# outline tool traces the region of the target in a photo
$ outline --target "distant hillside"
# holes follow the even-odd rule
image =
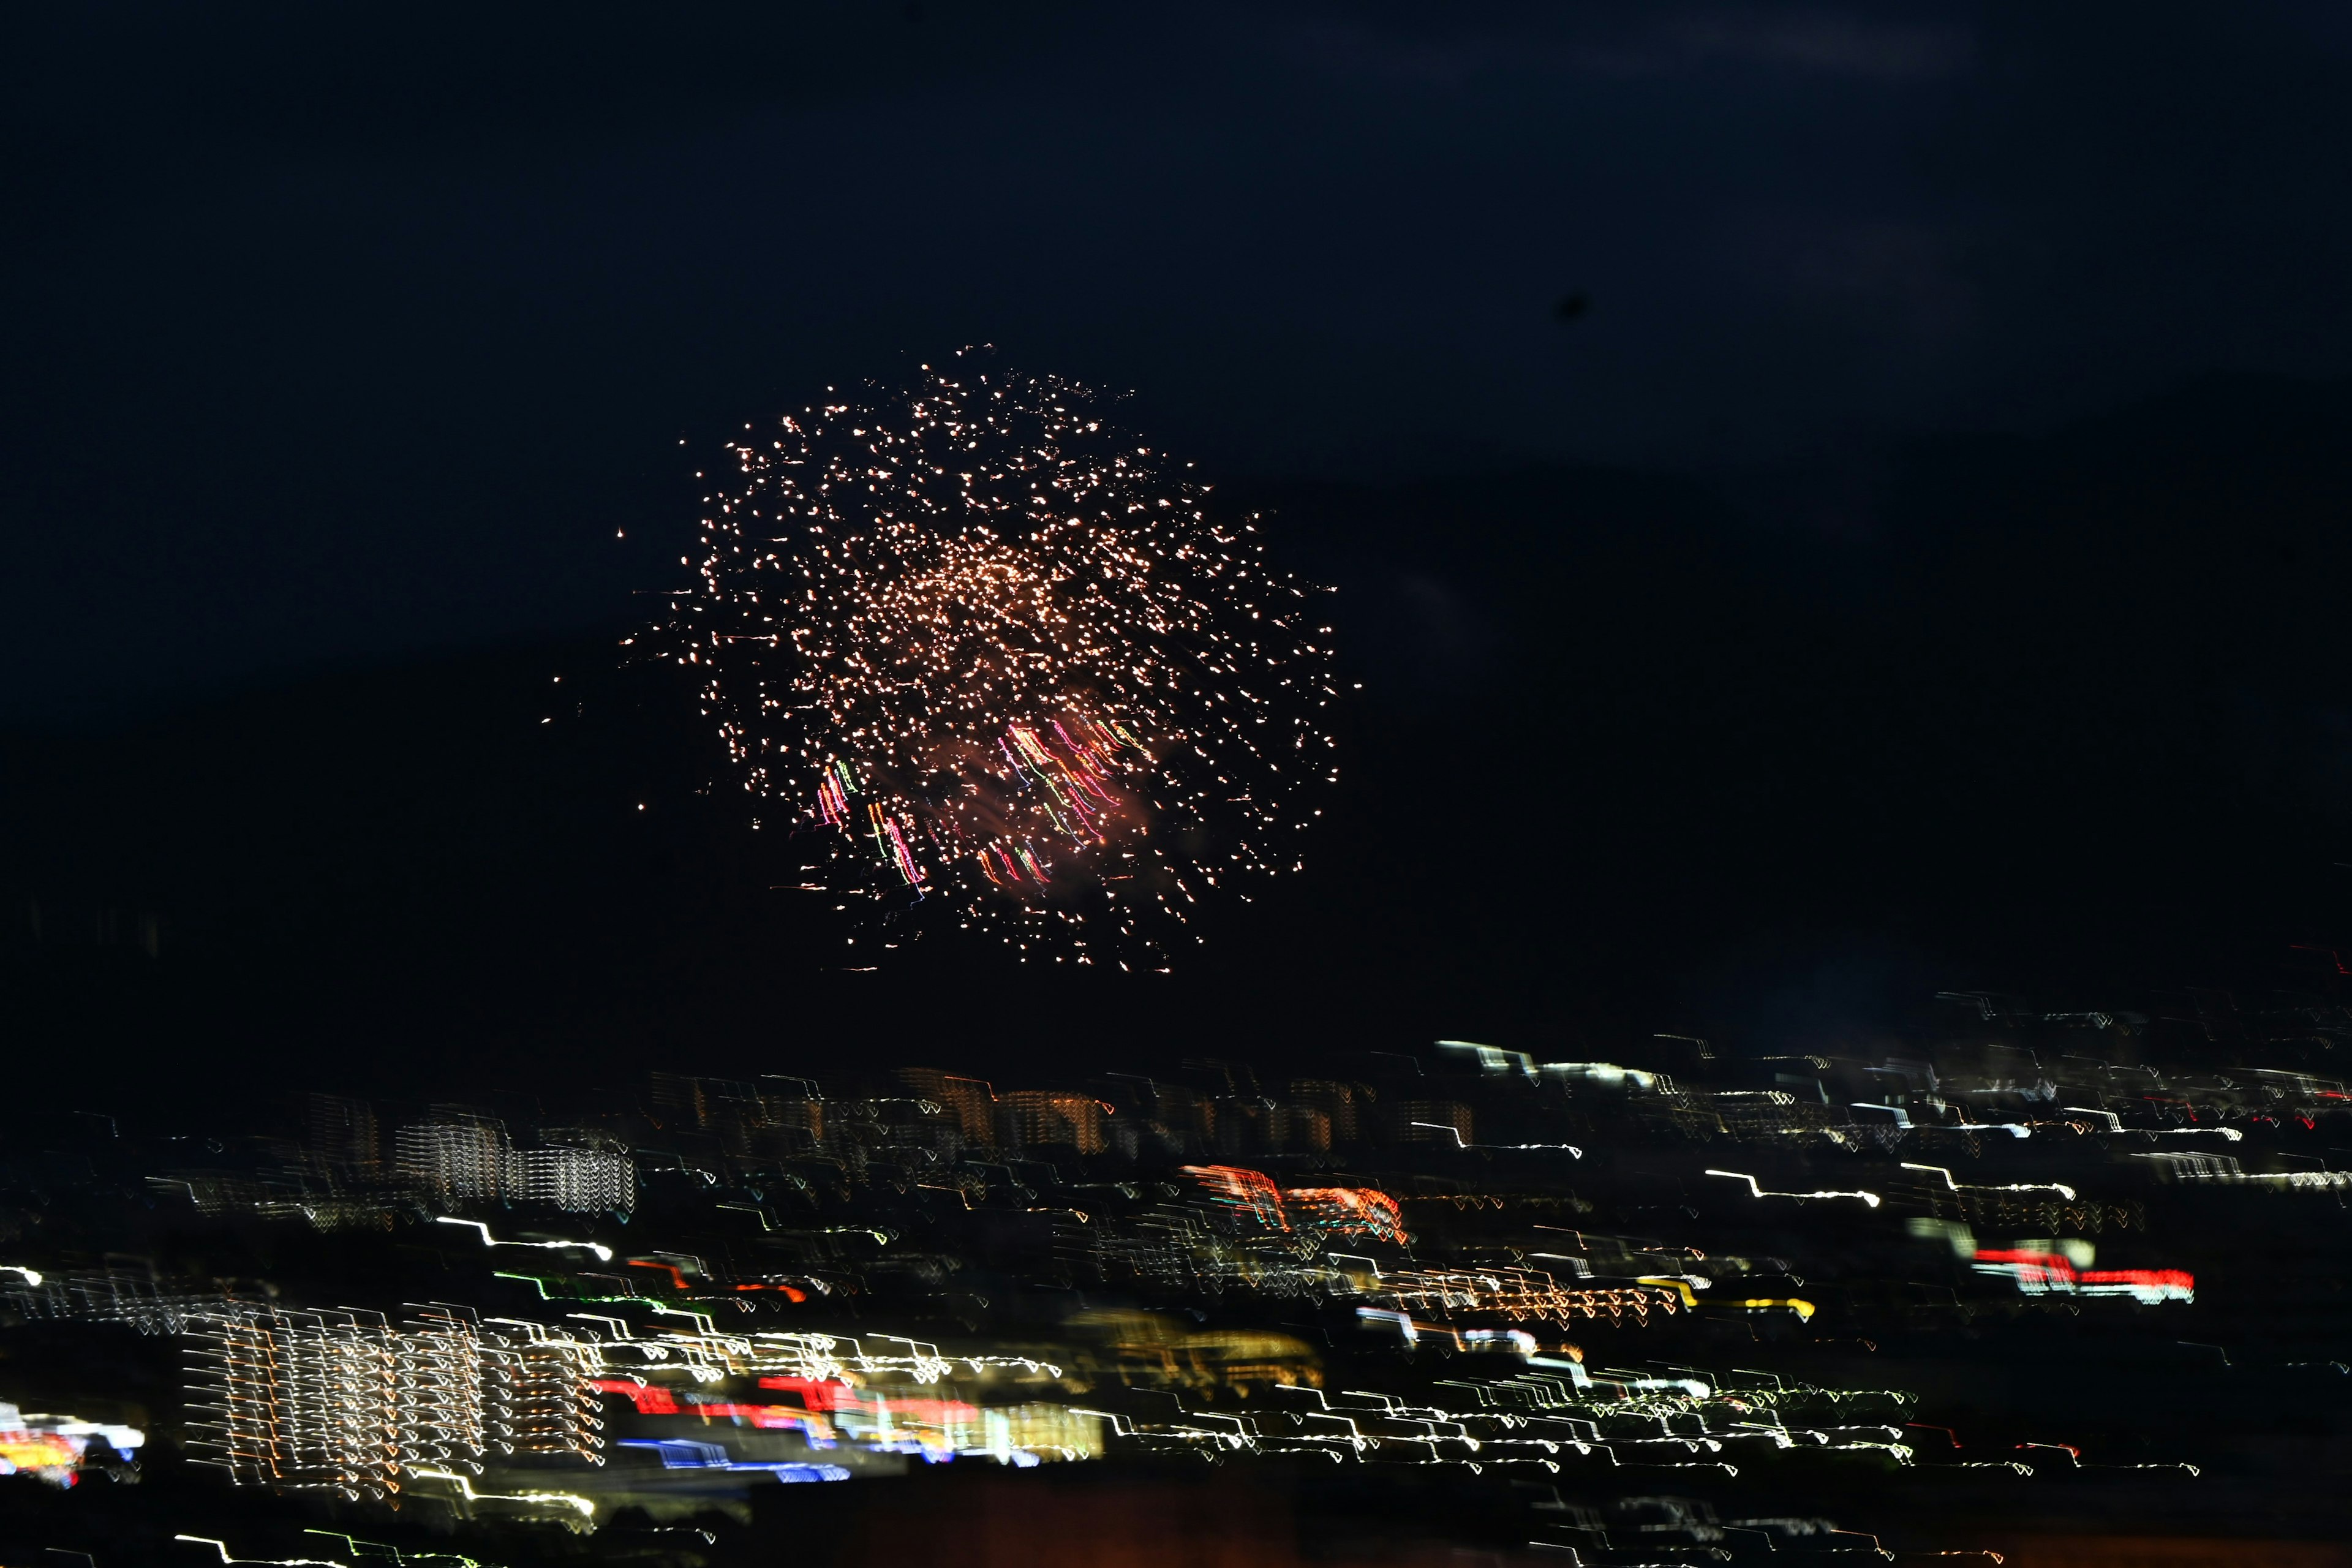
[[[1342,721],[1350,755],[1308,874],[1209,921],[1209,945],[1173,977],[1129,982],[1003,972],[992,954],[929,953],[890,976],[826,973],[832,942],[782,834],[751,832],[736,800],[696,793],[715,775],[712,742],[666,671],[619,669],[612,636],[313,679],[186,708],[116,734],[13,736],[0,753],[0,966],[9,1032],[37,1062],[77,1075],[110,1061],[196,1087],[262,1068],[361,1084],[428,1058],[614,1068],[646,1053],[714,1067],[877,1048],[944,1059],[1083,1059],[1107,1030],[1176,1053],[1486,1034],[1544,1051],[1625,1049],[1653,1029],[1687,1027],[1758,1039],[1887,1026],[1936,985],[1970,984],[2107,1001],[2167,986],[2329,987],[2352,941],[2352,710],[2343,599],[2352,574],[2352,398],[2344,388],[2219,382],[2044,439],[1944,442],[1890,463],[1861,501],[1813,509],[1801,486],[1768,518],[1695,483],[1623,473],[1549,470],[1403,487],[1236,486],[1294,566],[1333,583],[1343,651],[1365,689]]]

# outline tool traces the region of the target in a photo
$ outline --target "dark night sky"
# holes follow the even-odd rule
[[[2352,717],[2341,588],[2352,567],[2351,13],[2332,5],[952,5],[768,6],[132,5],[14,8],[0,24],[8,311],[0,316],[0,803],[9,952],[52,966],[8,1011],[60,1042],[214,1040],[311,1060],[325,1038],[518,1050],[763,1049],[778,1027],[898,1031],[912,1055],[1036,1048],[1017,1016],[973,1025],[946,979],[884,1008],[794,966],[811,937],[766,891],[784,876],[693,791],[710,765],[683,704],[612,670],[613,636],[676,571],[696,512],[691,453],[814,392],[965,342],[1133,394],[1127,422],[1275,511],[1277,551],[1341,590],[1342,652],[1369,689],[1344,726],[1355,769],[1310,875],[1229,926],[1165,996],[1101,998],[1147,1044],[1475,1034],[1594,1052],[1668,1026],[1792,1038],[1960,983],[2108,1004],[2157,984],[2336,984],[2312,950],[2351,942]],[[142,918],[165,933],[152,975],[58,953],[131,950]],[[551,670],[587,693],[572,729],[541,729]]]
[[[649,581],[692,504],[676,444],[786,406],[814,388],[967,341],[994,341],[1020,363],[1137,390],[1132,422],[1227,476],[1444,475],[1540,461],[1687,466],[1839,462],[1919,431],[2042,428],[2221,370],[2332,376],[2352,367],[2342,151],[2352,138],[2352,26],[2335,5],[961,5],[922,2],[769,6],[135,4],[12,8],[0,43],[8,226],[0,598],[1,716],[73,719],[173,689],[610,622]]]

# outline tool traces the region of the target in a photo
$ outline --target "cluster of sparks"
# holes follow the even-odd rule
[[[667,651],[689,668],[760,819],[819,836],[824,889],[879,917],[886,946],[940,922],[997,933],[1024,957],[1156,966],[1206,891],[1236,876],[1297,868],[1295,837],[1311,822],[1307,786],[1335,778],[1320,713],[1335,697],[1328,626],[1316,625],[1312,590],[1265,563],[1255,524],[1213,517],[1206,487],[1102,418],[1097,395],[1066,380],[1005,373],[971,351],[900,387],[815,405],[729,446],[735,471],[709,495],[697,586],[673,597]]]

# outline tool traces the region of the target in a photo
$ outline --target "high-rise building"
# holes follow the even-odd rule
[[[634,1213],[637,1177],[634,1160],[625,1152],[599,1149],[545,1147],[509,1152],[505,1189],[510,1200],[548,1205],[572,1213],[609,1213],[625,1215]]]
[[[543,1204],[570,1212],[630,1214],[635,1210],[637,1183],[635,1161],[617,1141],[594,1130],[551,1129],[544,1137],[548,1146],[521,1150],[512,1148],[502,1125],[486,1118],[444,1119],[400,1129],[395,1139],[398,1175],[440,1206],[456,1206],[469,1201]]]
[[[604,1445],[600,1399],[593,1382],[603,1367],[598,1347],[574,1340],[562,1331],[533,1323],[502,1322],[496,1331],[483,1335],[484,1428],[490,1447],[498,1453],[575,1458],[595,1462]]]
[[[190,1324],[189,1447],[194,1461],[218,1467],[235,1482],[382,1499],[396,1496],[427,1477],[477,1471],[483,1458],[519,1454],[597,1460],[604,1444],[593,1379],[602,1368],[596,1347],[542,1325],[506,1321],[485,1325],[460,1310],[432,1309],[397,1328],[371,1313],[297,1311],[261,1307],[198,1319]]]
[[[487,1118],[445,1115],[430,1122],[401,1128],[395,1137],[396,1169],[402,1181],[420,1188],[434,1201],[445,1206],[467,1200],[495,1200],[505,1194],[510,1148],[503,1125]]]

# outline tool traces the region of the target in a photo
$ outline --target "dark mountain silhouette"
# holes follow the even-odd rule
[[[1397,487],[1235,486],[1231,503],[1265,510],[1289,563],[1327,582],[1359,692],[1339,721],[1349,753],[1307,874],[1217,912],[1173,976],[1122,977],[1006,967],[992,951],[911,952],[881,974],[839,973],[825,901],[799,891],[789,837],[751,827],[684,689],[661,668],[621,668],[614,633],[309,679],[189,705],[110,733],[17,733],[5,746],[5,1011],[20,1064],[108,1098],[136,1083],[174,1095],[234,1095],[272,1077],[386,1089],[427,1068],[622,1072],[657,1059],[716,1071],[886,1054],[1022,1074],[1085,1064],[1108,1033],[1176,1056],[1484,1037],[1545,1054],[1634,1054],[1655,1029],[1767,1043],[1893,1030],[1932,990],[1985,986],[2063,1003],[2133,1005],[2192,987],[2331,995],[2351,946],[2352,721],[2340,595],[2352,576],[2352,390],[2220,380],[2048,437],[1939,440],[1885,461],[1864,485],[1708,484],[1623,472],[1543,469]]]

